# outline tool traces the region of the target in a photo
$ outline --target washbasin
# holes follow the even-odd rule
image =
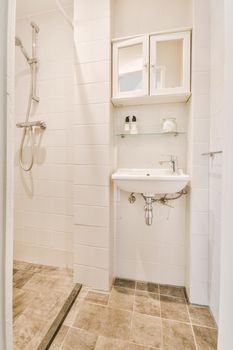
[[[160,168],[146,169],[124,168],[118,168],[116,172],[112,174],[112,178],[118,187],[120,189],[129,192],[142,193],[146,196],[152,196],[156,194],[170,194],[178,192],[185,188],[189,181],[189,175],[183,173],[182,169],[179,169],[175,174],[172,169],[164,169]]]

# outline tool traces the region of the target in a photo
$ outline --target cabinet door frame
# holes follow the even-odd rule
[[[150,36],[150,96],[170,95],[175,94],[190,93],[190,78],[191,70],[190,72],[191,64],[191,53],[190,55],[191,47],[191,34],[189,30],[184,32],[180,32],[167,34],[153,35]],[[169,88],[160,89],[156,89],[156,67],[157,45],[158,42],[165,41],[179,40],[182,39],[183,41],[183,83],[181,87]]]
[[[131,39],[123,40],[113,43],[112,52],[112,59],[113,63],[112,68],[112,77],[113,85],[112,83],[113,88],[112,95],[113,98],[127,98],[144,96],[148,96],[149,92],[149,35],[142,35],[144,36],[136,37]],[[140,90],[121,92],[119,90],[118,76],[119,56],[119,48],[129,47],[137,44],[142,44],[142,58],[143,62],[142,79],[142,89]]]

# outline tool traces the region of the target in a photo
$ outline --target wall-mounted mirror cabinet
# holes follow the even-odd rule
[[[113,67],[112,102],[116,105],[128,105],[154,103],[181,102],[187,101],[191,93],[190,88],[190,41],[191,31],[173,33],[146,35],[130,39],[117,41],[113,43]]]

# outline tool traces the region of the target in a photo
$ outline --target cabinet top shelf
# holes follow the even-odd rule
[[[118,136],[122,138],[129,137],[141,136],[146,135],[165,135],[176,136],[184,134],[186,134],[186,132],[184,131],[177,131],[167,132],[159,131],[157,132],[146,132],[140,133],[140,132],[136,134],[124,133],[117,133],[116,136]]]

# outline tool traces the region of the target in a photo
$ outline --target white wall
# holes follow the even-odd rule
[[[138,194],[136,202],[132,205],[128,202],[129,194],[122,191],[118,197],[117,208],[117,227],[115,247],[115,275],[122,277],[178,285],[184,285],[185,281],[186,259],[186,221],[185,217],[186,199],[184,198],[173,202],[174,210],[154,204],[154,221],[151,227],[146,226],[144,219],[144,201]],[[113,36],[118,37],[192,26],[192,1],[171,1],[146,1],[116,0],[114,10],[114,27]],[[163,154],[173,154],[178,156],[180,168],[186,169],[187,145],[187,135],[182,135],[178,137],[150,136],[142,136],[130,138],[117,138],[117,167],[160,167],[158,163]],[[186,131],[189,117],[189,104],[170,104],[143,106],[121,107],[115,109],[115,133],[122,131],[125,117],[135,115],[137,118],[139,130],[144,131],[158,130],[161,126],[163,118],[173,117],[177,119],[179,130]],[[168,5],[171,10],[167,11]]]
[[[111,243],[112,232],[111,209],[111,188],[110,181],[111,165],[113,157],[111,155],[112,129],[110,95],[110,81],[111,77],[110,62],[110,23],[111,9],[109,0],[99,0],[94,2],[90,0],[75,0],[74,34],[76,53],[76,82],[75,115],[73,126],[74,130],[74,222],[74,274],[77,281],[95,288],[108,290],[111,285],[112,258]]]
[[[232,208],[233,188],[232,184],[233,172],[232,152],[233,146],[233,140],[232,136],[233,120],[232,88],[233,84],[233,68],[232,64],[233,60],[233,43],[232,39],[233,25],[233,4],[231,0],[225,0],[224,3],[224,103],[223,126],[223,150],[222,175],[222,208],[223,208],[221,216],[221,243],[220,266],[220,297],[219,320],[218,350],[233,349],[233,334],[232,330],[233,318],[233,300],[232,296],[233,284],[232,274],[233,258],[233,234]]]
[[[209,159],[200,155],[209,151],[209,110],[210,104],[209,100],[210,68],[210,18],[209,1],[195,0],[193,3],[193,28],[192,51],[192,96],[190,104],[191,117],[189,121],[189,139],[188,166],[191,177],[191,187],[189,203],[187,213],[187,231],[188,235],[187,246],[187,265],[186,286],[190,301],[199,304],[208,304],[208,206],[208,169]]]
[[[22,172],[18,164],[18,153],[21,137],[23,131],[15,128],[15,209],[14,258],[32,262],[60,266],[72,266],[73,216],[73,178],[72,155],[72,125],[74,110],[74,65],[73,32],[55,5],[53,10],[45,6],[44,10],[37,8],[38,2],[33,0],[28,7],[26,1],[22,2],[18,1],[16,31],[16,35],[20,37],[27,50],[31,55],[31,29],[30,22],[35,21],[40,28],[38,39],[38,51],[39,67],[37,79],[38,85],[37,93],[41,100],[37,107],[35,102],[30,120],[42,120],[46,122],[47,128],[44,133],[37,133],[36,138],[35,165],[29,173]],[[15,122],[24,121],[29,91],[29,68],[19,48],[16,46],[16,85]],[[29,6],[34,15],[28,12]]]
[[[132,35],[152,32],[163,31],[178,28],[190,27],[192,24],[192,1],[190,0],[138,0],[114,0],[114,24],[113,28],[115,37],[123,37],[128,35]]]
[[[211,0],[211,73],[210,96],[210,150],[215,151],[222,150],[223,146],[223,124],[224,102],[224,3],[219,0]],[[217,155],[214,159],[210,161],[209,178],[209,299],[210,306],[216,321],[218,322],[219,316],[219,299],[220,277],[220,254],[221,232],[221,209],[222,165],[222,155]]]

